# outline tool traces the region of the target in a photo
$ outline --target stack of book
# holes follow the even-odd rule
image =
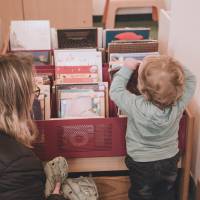
[[[104,48],[108,48],[108,45],[113,42],[130,41],[137,41],[142,40],[149,39],[150,33],[150,28],[146,28],[142,27],[141,28],[137,27],[139,28],[123,28],[105,29],[103,32],[103,46]]]
[[[135,58],[141,60],[148,55],[158,55],[158,42],[154,40],[149,40],[150,28],[121,28],[115,29],[89,28],[65,29],[59,29],[51,28],[48,20],[30,20],[28,21],[12,21],[10,28],[10,51],[17,53],[25,53],[32,57],[35,74],[35,89],[36,93],[33,105],[33,115],[34,119],[39,120],[50,119],[52,116],[62,118],[100,118],[109,116],[108,83],[103,81],[103,69],[102,67],[105,62],[109,64],[109,69],[111,80],[113,74],[122,67],[123,61],[128,58]],[[139,93],[136,86],[137,82],[137,77],[132,77],[129,82],[128,87],[132,93]]]
[[[107,116],[108,110],[108,83],[103,83],[102,72],[102,52],[97,50],[101,45],[102,38],[100,37],[101,31],[99,28],[88,28],[86,29],[67,29],[57,30],[58,45],[58,49],[54,49],[55,71],[55,88],[57,111],[57,116],[61,118],[94,118],[103,117]],[[98,41],[99,38],[101,41]]]
[[[110,81],[112,81],[113,77],[114,74],[122,67],[125,60],[128,59],[133,58],[142,61],[146,56],[155,55],[155,56],[159,55],[158,50],[158,41],[149,39],[149,35],[150,29],[146,28],[126,28],[124,29],[115,29],[104,31],[104,46],[107,47],[109,68]],[[130,79],[127,85],[127,89],[132,93],[137,94],[135,95],[140,95],[140,93],[137,87],[137,70],[135,70],[135,71],[130,78]],[[120,111],[117,107],[117,115],[121,117],[121,116],[125,116],[124,115],[121,110]]]

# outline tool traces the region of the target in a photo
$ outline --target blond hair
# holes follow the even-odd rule
[[[143,63],[141,66],[142,71],[140,73],[138,79],[138,88],[140,92],[144,95],[146,99],[150,101],[157,106],[162,109],[171,106],[181,97],[183,93],[184,83],[184,73],[182,67],[180,63],[174,59],[168,56],[149,56],[145,58],[144,57]]]
[[[33,91],[32,74],[32,65],[30,59],[20,57],[12,54],[2,55],[0,57],[0,130],[4,131],[7,134],[13,137],[18,141],[28,147],[31,147],[32,142],[35,140],[37,132],[36,128],[31,118],[31,113],[30,115],[32,105],[31,104],[31,100]]]

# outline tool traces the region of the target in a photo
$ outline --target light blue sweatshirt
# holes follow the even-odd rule
[[[182,97],[178,100],[174,106],[160,110],[157,106],[153,105],[150,101],[145,100],[142,95],[137,96],[129,92],[126,88],[129,79],[133,71],[123,66],[115,75],[110,88],[110,97],[123,112],[128,116],[126,136],[126,146],[128,155],[132,157],[133,160],[140,162],[146,162],[160,160],[172,157],[178,152],[178,135],[179,123],[182,116],[183,112],[194,93],[196,85],[196,81],[194,75],[188,70],[184,68],[185,80],[185,84],[184,93]]]

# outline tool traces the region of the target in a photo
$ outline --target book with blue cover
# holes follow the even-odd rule
[[[124,41],[133,40],[138,40],[149,39],[150,33],[150,28],[146,28],[142,27],[143,28],[124,28],[106,29],[104,30],[103,41],[103,47],[106,48],[109,46],[107,45],[113,41],[126,40]]]

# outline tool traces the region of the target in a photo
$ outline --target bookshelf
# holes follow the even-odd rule
[[[66,156],[69,166],[69,173],[95,173],[100,172],[101,176],[94,177],[100,195],[100,199],[107,200],[128,200],[128,189],[130,184],[129,182],[129,178],[126,174],[127,169],[124,163],[124,158],[125,152],[123,155],[119,155],[105,156],[91,156],[90,158],[82,157],[76,157],[67,158]],[[187,107],[186,112],[185,149],[182,155],[181,160],[182,165],[180,187],[180,200],[187,200],[188,198],[189,181],[190,175],[190,167],[192,151],[193,131],[194,122],[194,118],[189,109]],[[65,124],[74,125],[75,123],[76,126],[82,123],[84,124],[94,123],[95,119],[84,119],[83,122],[75,119],[73,120],[60,119],[54,120],[39,121],[37,125],[41,127],[47,132],[49,137],[53,135],[54,129],[51,127],[57,127],[61,122],[61,125],[67,125]],[[108,124],[108,126],[112,126],[113,132],[112,136],[116,138],[116,132],[122,132],[124,133],[126,122],[121,119],[117,117],[107,118],[98,120],[97,124],[101,123]],[[53,143],[57,142],[53,137],[45,147],[49,151],[50,155],[54,150],[55,151]],[[4,43],[4,47],[1,53],[6,53],[8,46],[8,37]],[[124,141],[122,138],[125,135],[120,135],[117,142]],[[113,176],[113,172],[122,172],[120,176],[114,175]],[[46,127],[43,127],[43,123],[44,123]],[[115,145],[119,148],[120,145]],[[41,152],[44,150],[40,148]],[[120,126],[121,130],[118,129]]]

